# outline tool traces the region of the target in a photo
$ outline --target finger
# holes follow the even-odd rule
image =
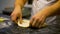
[[[23,23],[22,17],[20,17],[20,24],[22,24],[22,21]]]
[[[43,25],[45,21],[45,18],[42,18],[41,25]]]
[[[39,20],[38,28],[41,28],[41,20]]]
[[[39,27],[39,28],[44,27],[42,25],[44,24],[45,20],[43,19],[42,18],[41,23]]]
[[[30,22],[31,27],[34,20],[34,18],[32,18],[31,17]]]
[[[36,25],[36,23],[37,19],[35,19],[32,24],[32,27],[35,27]]]
[[[42,19],[41,17],[38,21],[38,28],[40,28],[41,27]]]
[[[11,18],[14,22],[16,20],[16,16],[14,15],[12,15]]]
[[[38,29],[41,21],[38,19],[36,22],[36,26]]]
[[[22,24],[22,14],[20,14],[20,24]]]
[[[16,21],[17,16],[15,15],[11,15],[11,19],[13,22],[17,22]]]

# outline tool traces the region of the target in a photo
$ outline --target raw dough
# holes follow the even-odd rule
[[[18,22],[18,26],[23,27],[29,27],[29,25],[30,21],[26,19],[23,19],[23,21],[21,25],[19,19]]]

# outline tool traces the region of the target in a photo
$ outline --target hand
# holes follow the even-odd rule
[[[45,21],[46,17],[45,12],[39,12],[33,16],[30,21],[30,24],[32,27],[41,28]]]
[[[17,18],[21,18],[19,19],[21,24],[22,20],[22,14],[21,9],[14,9],[14,10],[11,15],[12,22],[13,21],[17,23]]]

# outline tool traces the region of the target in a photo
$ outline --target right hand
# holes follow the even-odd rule
[[[11,20],[17,23],[17,18],[19,18],[21,24],[22,20],[22,12],[21,11],[23,10],[19,9],[14,9],[14,10],[11,15]]]

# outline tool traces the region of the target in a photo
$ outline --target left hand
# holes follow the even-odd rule
[[[41,28],[45,21],[46,17],[46,16],[45,12],[39,12],[33,16],[30,21],[30,24],[32,27]]]

